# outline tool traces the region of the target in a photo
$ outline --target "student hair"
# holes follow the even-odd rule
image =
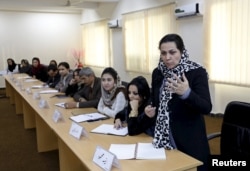
[[[159,48],[158,46],[159,50],[161,46],[163,43],[171,42],[175,42],[177,49],[181,50],[180,51],[180,52],[184,52],[183,51],[185,48],[184,43],[182,39],[179,35],[175,34],[168,34],[166,35],[161,39],[159,43]]]
[[[143,76],[140,76],[136,77],[133,79],[132,80],[127,86],[127,92],[129,91],[129,87],[130,85],[134,85],[136,86],[138,90],[138,95],[144,100],[142,101],[149,99],[150,95],[150,89],[147,81]]]
[[[47,71],[51,71],[50,70],[54,71],[54,72],[58,70],[57,68],[58,67],[53,64],[52,64],[47,67]]]
[[[60,62],[58,66],[58,67],[63,66],[67,69],[70,69],[70,67],[68,63],[66,62]]]
[[[74,70],[73,73],[73,77],[75,77],[74,73],[77,73],[79,77],[79,72],[82,70],[78,68]]]
[[[27,65],[29,65],[29,64],[28,60],[24,59],[21,60],[21,65],[23,63]]]
[[[40,63],[40,59],[37,57],[33,57],[32,59],[32,63],[34,60],[38,61],[39,65]]]
[[[95,76],[95,74],[93,70],[89,67],[85,67],[81,69],[79,73],[80,78],[82,76],[88,76],[92,75]]]
[[[16,64],[14,60],[15,59],[9,58],[8,57],[7,62],[10,61],[12,61],[12,64]]]
[[[9,60],[10,61],[12,62],[12,65],[9,65],[8,63],[8,70],[12,72],[13,72],[17,64],[15,62],[12,58],[8,58],[7,60],[7,64]]]
[[[24,63],[27,65],[29,65],[29,61],[26,59],[24,59]]]
[[[119,92],[122,92],[124,95],[126,99],[128,99],[127,95],[127,91],[125,87],[120,85],[121,84],[117,81],[120,81],[120,77],[119,77],[117,72],[114,68],[110,67],[108,67],[104,69],[101,75],[101,77],[105,74],[109,74],[114,78],[114,82],[117,84],[117,88],[115,94],[111,100],[113,100]]]
[[[105,74],[110,74],[114,79],[115,83],[117,83],[119,77],[117,71],[111,67],[108,67],[104,69],[101,75],[101,77]]]
[[[53,63],[57,66],[57,64],[56,60],[51,60],[49,64],[50,66],[52,62]]]

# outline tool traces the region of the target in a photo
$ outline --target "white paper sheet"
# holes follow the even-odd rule
[[[90,121],[94,121],[106,118],[108,117],[104,115],[99,113],[88,113],[90,114],[86,114],[74,116],[70,117],[70,119],[72,119],[74,121],[80,123],[78,122]]]
[[[39,92],[41,94],[47,94],[58,93],[58,90],[44,90]]]
[[[166,158],[165,149],[163,148],[157,149],[151,144],[153,143],[138,143],[136,144],[111,144],[110,149],[108,150],[116,155],[118,159],[145,159],[150,160],[148,159],[154,160],[156,159],[161,160],[165,160]]]
[[[115,129],[114,126],[115,125],[109,124],[103,124],[99,126],[91,131],[91,132],[95,133],[99,133],[106,134],[115,135],[124,136],[128,134],[128,130],[127,127],[124,127],[119,129]]]
[[[116,155],[118,159],[135,159],[136,144],[111,144],[110,149],[109,147],[109,151]]]

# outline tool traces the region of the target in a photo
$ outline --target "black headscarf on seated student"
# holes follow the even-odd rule
[[[8,58],[7,61],[11,60],[12,61],[12,65],[9,65],[8,63],[8,69],[10,72],[14,72],[13,71],[16,67],[17,64],[15,62],[12,58]]]

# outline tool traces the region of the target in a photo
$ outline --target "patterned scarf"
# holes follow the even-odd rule
[[[153,144],[156,148],[161,148],[163,147],[169,149],[173,149],[173,147],[171,143],[170,144],[169,129],[170,131],[169,124],[169,119],[170,121],[169,114],[169,110],[168,103],[172,97],[172,92],[168,91],[165,86],[165,82],[168,78],[172,78],[174,73],[175,74],[180,78],[184,72],[187,72],[194,69],[201,67],[202,66],[198,64],[189,60],[189,56],[187,51],[188,50],[184,49],[179,63],[176,67],[172,69],[168,69],[161,59],[160,60],[158,66],[158,68],[161,72],[165,78],[164,77],[164,81],[160,94],[160,102],[158,110],[158,114],[156,122]]]
[[[121,91],[123,92],[125,89],[125,87],[121,85],[120,81],[118,80],[116,85],[114,86],[113,90],[109,91],[111,92],[105,90],[102,86],[101,88],[102,94],[102,99],[105,105],[111,108],[112,104],[113,105],[116,95]]]

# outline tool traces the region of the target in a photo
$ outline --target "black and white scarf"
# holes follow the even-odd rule
[[[158,114],[156,122],[153,144],[156,148],[161,148],[163,147],[167,149],[173,149],[173,147],[170,141],[169,132],[170,131],[169,122],[170,118],[169,117],[169,110],[168,103],[172,97],[172,92],[168,91],[165,87],[165,82],[168,78],[172,78],[174,73],[175,74],[179,77],[181,77],[183,73],[200,67],[202,66],[198,64],[189,60],[189,56],[187,51],[188,50],[184,49],[179,63],[175,68],[169,69],[166,66],[160,58],[160,60],[158,65],[158,69],[160,70],[164,77],[164,80],[162,88],[160,94],[160,102],[158,110]]]

